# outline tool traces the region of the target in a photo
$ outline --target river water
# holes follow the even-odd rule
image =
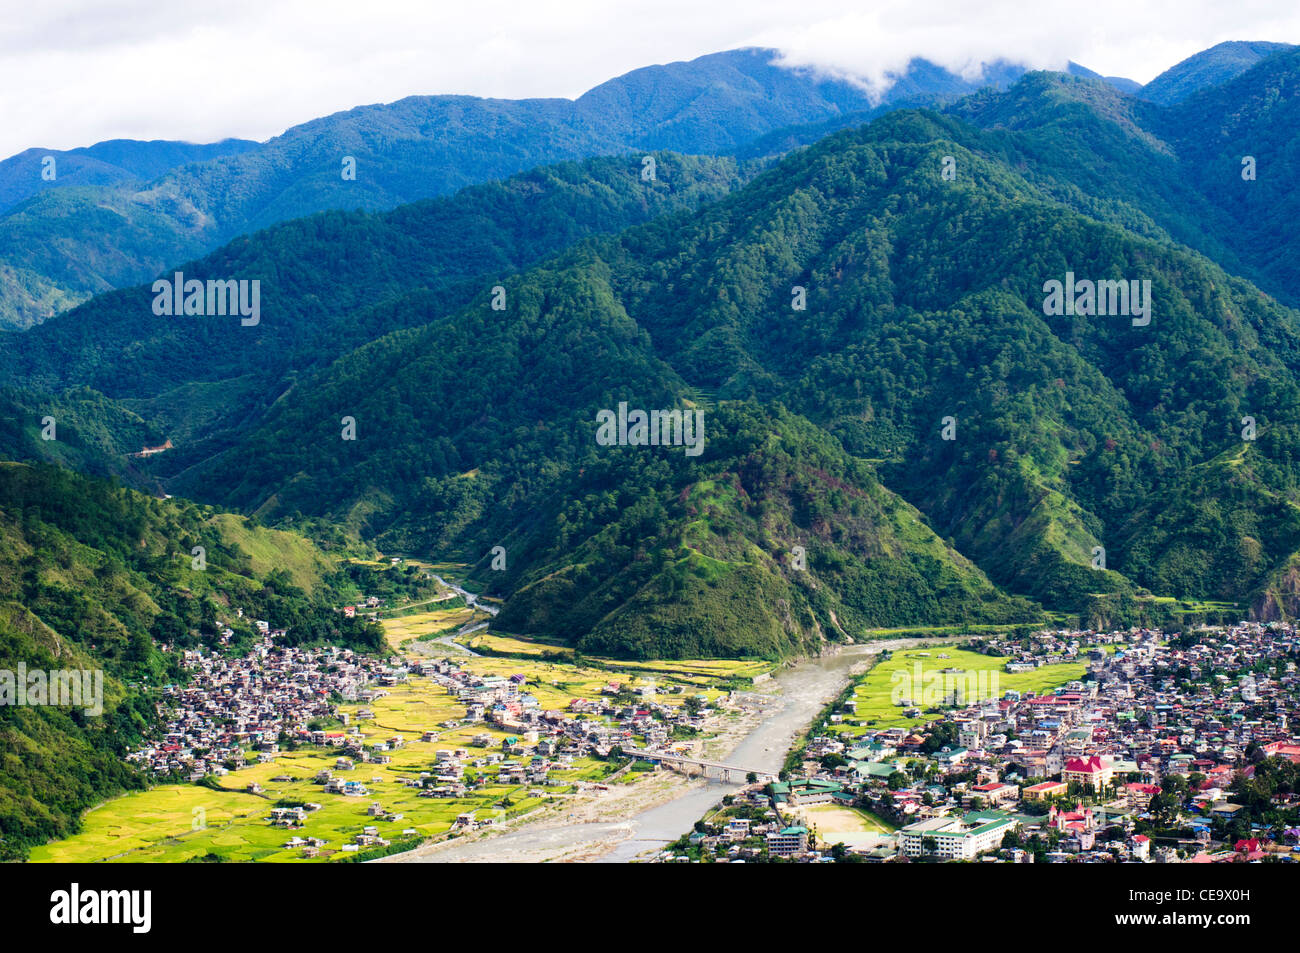
[[[694,823],[727,794],[740,790],[741,784],[710,781],[702,787],[688,788],[675,798],[621,820],[522,828],[507,833],[471,842],[458,842],[433,850],[393,856],[390,861],[442,863],[469,862],[506,862],[572,854],[616,839],[617,845],[595,859],[599,862],[626,863],[659,850],[692,829]],[[787,752],[825,706],[846,686],[855,668],[860,668],[879,652],[954,641],[961,638],[901,639],[846,646],[831,654],[802,660],[773,675],[780,689],[758,723],[721,761],[775,774],[783,764]]]

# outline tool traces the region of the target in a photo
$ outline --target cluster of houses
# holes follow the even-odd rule
[[[362,799],[374,797],[374,782],[382,780],[364,767],[390,763],[394,752],[408,743],[404,736],[380,737],[362,733],[361,726],[376,716],[369,706],[397,685],[416,677],[428,679],[464,705],[464,715],[424,729],[420,741],[435,744],[444,731],[469,725],[484,728],[465,746],[436,747],[426,769],[396,780],[418,790],[422,798],[465,798],[487,784],[553,785],[574,783],[551,778],[585,756],[607,757],[618,748],[651,745],[686,751],[712,711],[705,695],[691,696],[686,686],[609,682],[596,698],[572,698],[562,710],[545,710],[522,675],[475,674],[449,659],[382,660],[337,647],[309,648],[286,646],[276,640],[284,632],[258,620],[259,639],[243,654],[197,649],[184,651],[183,662],[191,677],[188,684],[165,686],[158,703],[161,730],[129,758],[162,777],[195,781],[275,759],[283,747],[305,745],[333,749],[334,764],[314,776],[324,795]],[[272,808],[268,820],[274,826],[301,830],[317,803]],[[363,829],[343,851],[388,846],[376,823]],[[304,857],[320,856],[325,843],[295,834],[284,846],[301,850]],[[457,817],[456,828],[476,828],[500,819],[470,810]],[[373,800],[368,815],[377,822],[397,823],[404,819]],[[248,792],[263,793],[258,783],[249,783]],[[666,705],[663,695],[683,696]]]
[[[501,676],[481,675],[463,669],[452,660],[442,659],[416,663],[416,670],[427,675],[465,705],[467,722],[482,722],[508,733],[501,743],[503,754],[516,757],[531,755],[536,759],[562,754],[573,757],[608,756],[614,749],[642,744],[687,750],[690,742],[673,740],[674,734],[690,736],[702,729],[711,711],[703,694],[694,705],[669,704],[656,700],[661,693],[681,695],[687,691],[682,685],[660,686],[650,683],[633,688],[614,681],[602,687],[599,699],[572,698],[563,710],[543,709],[537,698],[528,691],[524,675]],[[516,770],[527,775],[527,769],[519,766]]]
[[[310,730],[312,721],[336,717],[338,701],[366,700],[375,696],[371,685],[395,684],[406,677],[405,671],[379,660],[338,647],[308,648],[285,646],[275,642],[277,631],[259,622],[263,636],[245,655],[225,654],[196,649],[184,651],[183,663],[191,674],[190,684],[164,686],[159,703],[162,728],[152,741],[127,757],[158,775],[198,780],[207,775],[222,775],[244,763],[245,751],[256,751],[260,760],[272,760],[286,738],[303,743],[344,744],[344,734]]]
[[[1234,793],[1253,781],[1265,758],[1300,763],[1300,738],[1293,733],[1300,718],[1300,637],[1289,623],[1244,623],[1227,627],[1205,627],[1174,637],[1143,629],[1103,633],[1072,631],[1042,632],[1025,642],[990,641],[979,644],[987,654],[1008,657],[1007,667],[1019,672],[1062,661],[1087,661],[1086,676],[1045,694],[1004,692],[946,707],[941,717],[909,726],[857,732],[852,701],[808,742],[801,776],[745,792],[770,802],[761,839],[750,836],[739,851],[723,830],[700,833],[691,842],[721,859],[788,857],[810,861],[831,859],[833,838],[806,836],[804,808],[831,803],[868,810],[894,830],[848,847],[864,861],[971,860],[1014,862],[1223,862],[1300,860],[1300,792],[1300,784],[1275,788],[1266,811],[1234,801]],[[671,851],[663,859],[682,859]]]

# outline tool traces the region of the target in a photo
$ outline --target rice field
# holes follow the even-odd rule
[[[367,826],[377,827],[380,836],[392,841],[411,828],[423,839],[448,833],[459,814],[474,811],[483,819],[523,814],[573,792],[577,783],[603,780],[617,765],[593,759],[579,759],[549,775],[560,784],[539,787],[495,783],[495,767],[488,770],[489,782],[461,798],[425,798],[402,781],[433,769],[439,749],[468,748],[467,777],[477,773],[471,761],[499,750],[508,732],[479,723],[458,724],[465,716],[465,705],[430,680],[416,676],[371,702],[340,705],[369,745],[400,736],[402,745],[387,752],[390,764],[357,763],[352,771],[336,771],[336,776],[361,781],[368,793],[360,798],[327,793],[312,780],[322,770],[334,770],[338,749],[312,746],[271,755],[268,761],[219,777],[220,790],[196,784],[168,784],[116,798],[85,813],[80,834],[33,849],[32,862],[177,862],[216,856],[227,861],[324,862],[348,856],[341,849]],[[699,686],[693,666],[683,666],[683,678],[675,681],[658,672],[618,671],[540,660],[483,657],[458,660],[463,667],[479,675],[522,675],[543,709],[564,709],[573,698],[596,699],[611,682],[635,689],[652,684],[663,692],[652,697],[665,704],[683,704],[687,694],[702,693],[712,700],[723,693],[715,686]],[[321,804],[298,830],[271,826],[269,814],[279,801]],[[309,860],[284,844],[292,837],[324,839],[320,857]],[[402,818],[389,823],[367,814],[372,801]],[[486,747],[475,746],[474,738],[485,735],[490,739]],[[362,707],[372,711],[374,718],[358,719]],[[688,692],[669,692],[673,684],[687,686]],[[434,732],[433,741],[420,741],[424,732]],[[262,791],[249,794],[248,785],[257,784]]]
[[[449,609],[435,609],[381,620],[386,640],[395,650],[408,642],[440,636],[455,632],[462,626],[488,618],[486,614],[467,607]]]
[[[841,730],[854,734],[892,727],[911,727],[941,717],[941,712],[909,717],[904,714],[905,706],[895,704],[896,688],[905,696],[910,693],[906,689],[914,679],[916,663],[920,663],[923,673],[952,668],[973,674],[985,673],[990,686],[996,673],[998,696],[1009,690],[1042,693],[1081,678],[1087,670],[1086,662],[1062,663],[1044,666],[1028,672],[1011,674],[1003,670],[1007,659],[950,647],[937,647],[926,649],[910,649],[894,653],[889,659],[879,662],[861,678],[852,697],[856,705],[856,714],[847,715]],[[911,694],[920,695],[920,685]]]

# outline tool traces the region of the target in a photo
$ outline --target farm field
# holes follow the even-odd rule
[[[764,660],[739,660],[717,659],[634,661],[587,656],[584,661],[595,666],[640,675],[652,680],[657,677],[705,687],[718,680],[750,680],[771,672],[777,667],[775,663]],[[486,632],[477,632],[456,642],[474,650],[528,656],[573,656],[573,649],[560,644]]]
[[[893,704],[894,691],[904,682],[895,679],[895,672],[913,676],[915,663],[921,663],[924,673],[952,668],[975,673],[986,672],[991,683],[996,672],[998,694],[1011,690],[1041,693],[1081,678],[1088,668],[1083,661],[1044,666],[1029,672],[1011,674],[1002,671],[1007,659],[954,648],[945,648],[911,649],[898,652],[874,666],[860,680],[852,696],[857,706],[856,715],[848,716],[841,730],[853,734],[863,734],[869,731],[893,727],[912,727],[942,716],[939,712],[910,717],[904,715],[904,707]]]
[[[414,676],[373,701],[338,706],[369,744],[400,737],[403,744],[389,751],[390,764],[357,763],[354,769],[336,775],[361,782],[368,792],[359,798],[327,793],[312,780],[322,770],[335,770],[336,748],[309,746],[268,756],[268,760],[218,778],[219,789],[196,784],[167,784],[119,797],[86,813],[80,834],[33,849],[32,862],[144,861],[153,862],[195,860],[324,862],[350,856],[341,849],[367,826],[376,826],[380,836],[391,841],[412,830],[421,839],[447,834],[459,814],[475,811],[480,819],[505,819],[573,795],[580,783],[603,781],[618,765],[586,757],[550,771],[550,786],[487,783],[460,798],[419,798],[418,789],[400,782],[433,769],[439,749],[468,748],[466,780],[480,773],[468,763],[500,751],[508,732],[477,722],[464,722],[465,706],[430,679]],[[522,676],[543,709],[564,709],[574,698],[595,699],[611,681],[633,689],[652,683],[666,693],[654,696],[661,704],[683,704],[688,694],[700,694],[712,701],[725,693],[714,685],[702,684],[693,664],[685,664],[682,678],[545,661],[485,657],[456,660],[475,675]],[[270,812],[278,804],[320,803],[321,808],[308,814],[304,826],[291,830],[270,825]],[[283,846],[293,836],[325,840],[319,858],[303,859],[300,848]],[[367,813],[372,801],[402,818],[388,823]],[[492,739],[487,747],[475,746],[473,738],[486,735]],[[359,710],[373,711],[374,718],[358,719]],[[428,730],[436,733],[434,741],[419,740]],[[260,793],[249,793],[250,784],[260,785]],[[670,693],[672,685],[681,685],[686,691]]]
[[[407,642],[439,636],[454,632],[463,626],[488,618],[487,614],[469,607],[461,606],[456,608],[431,610],[401,615],[395,618],[380,619],[386,639],[392,648],[399,649]]]
[[[477,652],[484,652],[538,657],[546,655],[565,657],[572,657],[573,648],[560,644],[486,632],[477,632],[468,636],[455,639],[457,643]]]

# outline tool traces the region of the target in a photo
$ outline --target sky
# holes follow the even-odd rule
[[[1287,0],[1017,0],[644,0],[638,3],[585,0],[477,0],[465,4],[440,0],[228,0],[0,0],[0,157],[31,147],[65,149],[113,138],[213,141],[230,136],[263,140],[301,122],[359,105],[392,101],[414,94],[456,93],[502,97],[575,97],[595,85],[636,68],[744,46],[770,46],[782,51],[784,61],[880,84],[886,73],[921,55],[968,76],[982,61],[1000,57],[1040,68],[1058,68],[1071,59],[1106,75],[1122,75],[1143,83],[1185,57],[1227,39],[1300,42],[1300,4]]]

